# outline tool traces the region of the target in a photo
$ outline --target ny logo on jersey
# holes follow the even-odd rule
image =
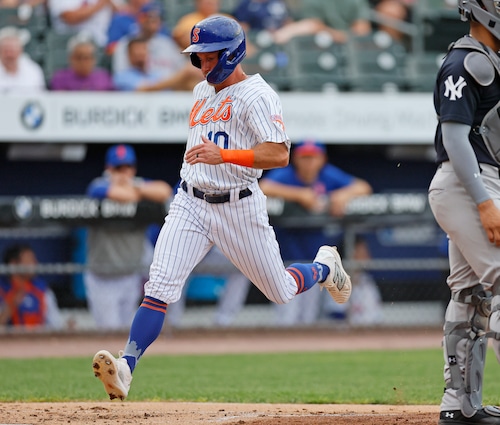
[[[207,99],[198,99],[195,103],[191,111],[190,116],[190,128],[194,127],[199,124],[204,125],[210,122],[224,121],[228,121],[231,119],[232,109],[232,100],[230,96],[229,96],[219,104],[217,108],[210,107],[204,110],[203,109],[206,103]]]
[[[461,75],[458,80],[455,84],[451,75],[450,75],[445,82],[445,91],[444,96],[449,98],[451,101],[455,101],[457,98],[461,98],[463,89],[467,84]]]

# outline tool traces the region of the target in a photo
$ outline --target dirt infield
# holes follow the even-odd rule
[[[424,425],[437,423],[438,406],[335,405],[270,404],[192,403],[162,402],[114,402],[104,401],[99,403],[93,402],[51,403],[0,403],[0,424],[69,424],[76,425],[93,424],[100,425],[123,424],[147,425],[166,424],[188,425],[219,424],[237,425],[304,424],[318,425],[326,424],[401,425]],[[148,350],[148,354],[234,353],[243,352],[326,351],[368,349],[387,349],[440,348],[441,334],[440,329],[396,330],[371,330],[355,331],[322,329],[297,331],[265,330],[214,332],[203,330],[173,333],[165,332]],[[117,353],[123,346],[127,335],[119,334],[114,335],[92,334],[63,335],[31,334],[27,335],[1,335],[0,358],[91,356],[98,350],[104,348]]]
[[[97,425],[120,424],[149,425],[164,424],[189,425],[218,424],[231,425],[269,425],[273,424],[300,425],[306,424],[317,425],[345,425],[349,424],[370,425],[425,425],[437,423],[438,406],[402,406],[354,405],[250,404],[154,402],[155,403],[123,402],[79,403],[20,403],[0,404],[0,420],[8,424],[48,424]]]

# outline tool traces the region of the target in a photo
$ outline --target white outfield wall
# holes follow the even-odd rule
[[[144,143],[184,143],[186,135],[189,115],[193,96],[188,92],[138,93],[106,92],[45,92],[29,94],[0,94],[0,142],[65,142],[112,143],[117,142]],[[329,144],[413,144],[428,145],[433,143],[436,120],[431,93],[288,93],[279,93],[283,104],[285,125],[290,138],[294,141],[307,137],[320,139]]]

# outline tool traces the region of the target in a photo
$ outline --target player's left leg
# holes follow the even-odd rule
[[[208,226],[203,223],[203,213],[195,217],[196,213],[200,211],[199,205],[191,205],[198,200],[187,196],[182,190],[172,203],[155,245],[153,260],[150,269],[149,279],[144,286],[145,297],[135,316],[131,327],[128,341],[125,347],[123,356],[127,361],[133,373],[137,363],[151,343],[155,341],[162,329],[168,304],[178,301],[181,297],[186,280],[196,266],[205,256],[210,249],[212,245],[208,238],[206,230]]]
[[[440,226],[450,236],[449,250],[450,272],[447,282],[451,291],[451,300],[446,311],[443,343],[445,362],[444,375],[446,386],[441,403],[439,425],[476,424],[493,424],[500,425],[500,410],[492,406],[482,406],[482,387],[485,356],[492,299],[489,291],[493,283],[499,279],[500,250],[495,249],[488,240],[477,213],[477,208],[453,172],[441,172],[434,177],[429,193],[429,201],[435,217]],[[482,175],[487,186],[492,185],[491,192],[498,192],[493,188],[499,184],[498,173],[494,180]]]
[[[209,250],[212,244],[209,239],[201,216],[194,217],[200,210],[200,205],[192,205],[195,198],[190,198],[182,191],[176,195],[170,207],[169,213],[161,230],[155,247],[153,262],[150,268],[149,280],[145,285],[145,295],[142,303],[136,313],[131,326],[128,340],[123,351],[120,355],[119,359],[115,359],[109,352],[102,350],[95,355],[93,361],[93,368],[95,376],[101,380],[110,398],[119,398],[124,399],[128,394],[132,374],[139,360],[146,350],[158,337],[162,329],[168,304],[177,301],[181,295],[183,287],[188,276]],[[102,373],[103,367],[108,373]]]
[[[440,418],[438,424],[443,425],[474,424],[483,424],[496,425],[500,424],[500,409],[494,406],[482,406],[482,388],[487,346],[487,330],[491,296],[480,284],[475,287],[454,293],[446,311],[443,343],[445,359],[445,375],[446,387],[441,404]],[[457,401],[459,406],[452,407]]]

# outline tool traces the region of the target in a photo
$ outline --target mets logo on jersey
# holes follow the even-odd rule
[[[273,115],[271,115],[271,121],[279,126],[284,131],[285,131],[285,127],[283,119],[281,115],[275,114]]]
[[[229,95],[215,108],[213,107],[205,108],[205,106],[207,99],[198,99],[195,103],[190,114],[189,124],[191,128],[199,124],[204,125],[213,122],[222,121],[226,122],[231,119],[232,109],[232,103],[233,101]]]
[[[464,88],[467,84],[464,78],[461,75],[455,83],[453,78],[450,74],[445,82],[445,91],[444,96],[449,98],[450,101],[454,101],[462,97],[462,92]]]

